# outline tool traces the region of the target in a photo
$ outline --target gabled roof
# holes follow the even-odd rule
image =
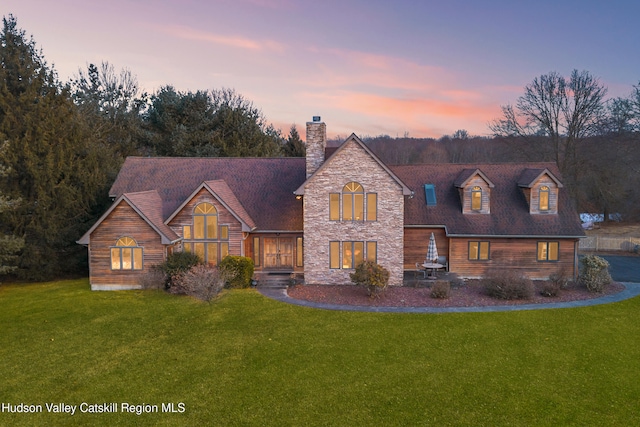
[[[89,244],[91,234],[109,215],[121,202],[125,202],[160,235],[162,244],[170,244],[180,240],[180,237],[164,223],[162,216],[162,202],[156,190],[131,193],[125,193],[121,195],[101,217],[76,243],[85,245]]]
[[[556,184],[560,188],[564,187],[563,186],[559,179],[552,173],[546,168],[525,168],[522,173],[518,179],[518,186],[520,187],[529,188],[533,187],[535,183],[542,175],[547,174]]]
[[[219,184],[210,185],[209,189],[220,196],[235,213],[250,226],[252,220],[257,231],[299,231],[303,229],[302,201],[296,199],[293,193],[306,179],[305,158],[166,158],[128,157],[110,191],[110,195],[116,198],[125,193],[156,189],[162,201],[162,217],[167,219],[193,194],[194,190],[206,182],[224,180],[229,192]],[[237,200],[237,205],[228,194],[232,193]]]
[[[584,236],[577,213],[566,191],[559,191],[558,215],[531,215],[524,195],[518,185],[518,180],[526,168],[547,170],[555,176],[560,176],[556,166],[549,163],[527,164],[488,164],[476,165],[470,169],[468,164],[395,165],[390,167],[410,188],[419,188],[426,182],[435,184],[435,189],[438,202],[436,206],[426,207],[425,195],[423,191],[416,191],[414,197],[405,199],[405,226],[445,226],[448,236],[483,236],[580,237]],[[481,170],[494,185],[491,194],[491,213],[482,215],[463,214],[458,189],[455,184],[465,170]]]
[[[222,204],[242,225],[242,230],[248,232],[256,228],[255,223],[238,200],[231,189],[228,186],[224,180],[204,181],[164,222],[168,224],[184,207],[200,190],[204,188]]]
[[[396,176],[394,172],[368,148],[364,142],[357,137],[353,132],[336,150],[332,152],[330,157],[324,161],[320,167],[294,191],[294,194],[299,195],[304,195],[305,187],[308,181],[313,180],[315,176],[327,167],[330,163],[332,158],[342,151],[347,146],[349,142],[353,142],[358,145],[376,162],[389,174],[392,179],[398,183],[401,187],[404,195],[411,195],[412,191],[408,188],[402,180]],[[329,154],[326,150],[325,153]]]
[[[480,169],[476,168],[477,169],[463,169],[458,176],[454,182],[454,185],[459,188],[462,188],[466,186],[469,180],[471,180],[474,176],[479,175],[487,184],[490,188],[494,188],[495,186],[493,183]]]

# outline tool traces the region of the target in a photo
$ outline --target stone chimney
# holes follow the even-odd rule
[[[313,116],[313,122],[306,122],[306,177],[309,178],[323,164],[325,157],[325,151],[327,138],[326,135],[326,124],[322,122],[320,116]]]

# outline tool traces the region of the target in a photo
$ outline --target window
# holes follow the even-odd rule
[[[435,185],[433,184],[425,184],[424,187],[425,191],[425,195],[426,205],[429,206],[436,206],[436,202]]]
[[[341,219],[345,221],[377,221],[377,193],[365,193],[363,188],[358,182],[350,182],[343,187],[342,193],[330,193],[329,198],[329,219],[332,221],[338,221]],[[341,213],[341,202],[342,204],[342,216]]]
[[[256,266],[260,266],[260,238],[258,237],[254,237],[253,240],[253,257],[254,265]]]
[[[377,264],[377,242],[373,241],[374,242],[367,242],[367,261],[376,262]]]
[[[343,187],[343,220],[364,220],[364,191],[362,186],[355,182],[351,182]]]
[[[143,260],[143,254],[142,247],[139,247],[133,238],[125,236],[117,240],[115,246],[111,248],[111,270],[142,270]]]
[[[336,241],[332,241],[330,244],[330,252],[329,256],[331,269],[354,269],[365,260],[376,262],[377,258],[377,242],[347,241],[342,242]]]
[[[477,186],[472,187],[471,196],[471,209],[474,210],[481,210],[482,208],[482,191],[481,187]]]
[[[340,218],[340,194],[338,193],[331,193],[330,196],[330,220],[339,220]]]
[[[540,211],[548,211],[549,209],[549,198],[550,190],[548,186],[541,186],[539,192],[539,207]]]
[[[489,241],[469,241],[468,252],[468,260],[476,260],[480,261],[485,260],[489,260]]]
[[[331,241],[330,244],[329,250],[330,254],[330,268],[333,269],[339,269],[340,267],[340,242],[336,241]]]
[[[377,219],[377,194],[375,193],[367,193],[367,208],[366,206],[367,211],[366,220],[369,221],[376,221]]]
[[[297,237],[296,240],[296,265],[297,267],[301,267],[304,265],[303,260],[303,238],[301,237]]]
[[[559,242],[549,241],[551,242],[537,242],[537,261],[558,261],[559,257]]]
[[[199,204],[194,208],[193,215],[193,224],[183,226],[184,251],[188,252],[192,252],[196,254],[209,265],[213,266],[229,254],[229,225],[218,225],[218,213],[216,208],[211,203],[205,202]]]

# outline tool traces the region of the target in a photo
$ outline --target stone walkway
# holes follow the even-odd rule
[[[490,312],[547,309],[560,308],[570,308],[597,305],[617,302],[632,298],[640,295],[640,283],[634,283],[624,282],[625,289],[618,293],[597,298],[565,302],[535,304],[491,306],[461,307],[378,307],[345,305],[318,303],[309,301],[294,299],[288,296],[286,288],[258,288],[258,291],[265,296],[279,301],[301,306],[330,310],[373,312],[408,313],[451,313],[474,312]]]

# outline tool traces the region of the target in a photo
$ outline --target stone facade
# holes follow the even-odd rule
[[[318,116],[318,121],[307,122],[306,127],[306,177],[308,178],[321,166],[325,159],[326,135],[326,124],[320,121]]]
[[[350,284],[349,274],[354,269],[330,268],[330,242],[366,242],[377,242],[377,262],[390,271],[390,285],[401,285],[403,276],[403,240],[404,218],[404,199],[402,186],[362,147],[355,137],[350,137],[334,155],[306,184],[304,191],[304,262],[305,284]],[[377,217],[375,221],[360,221],[330,220],[329,213],[330,193],[342,193],[343,187],[350,182],[358,182],[363,188],[365,193],[375,193],[377,197]]]

